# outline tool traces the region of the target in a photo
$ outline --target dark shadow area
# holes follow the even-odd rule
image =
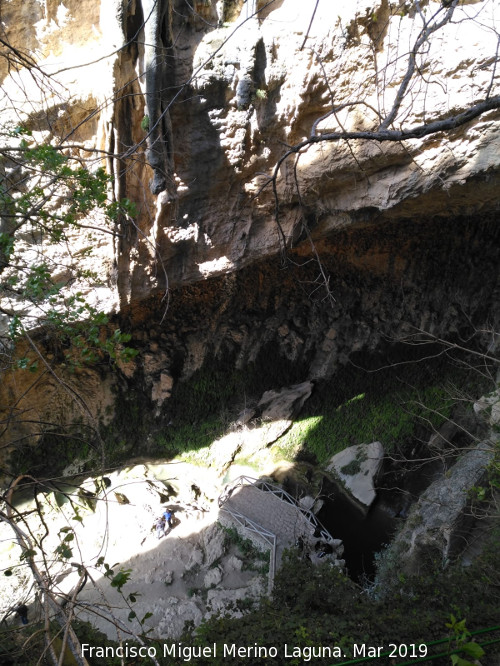
[[[373,579],[376,569],[375,554],[381,551],[383,547],[389,543],[398,525],[398,521],[395,519],[392,499],[381,494],[366,514],[349,499],[345,495],[335,483],[325,478],[323,486],[324,496],[324,505],[318,514],[318,518],[331,534],[336,538],[342,539],[344,546],[344,557],[348,574],[354,581],[365,584]]]

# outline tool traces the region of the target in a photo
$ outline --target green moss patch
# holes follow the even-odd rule
[[[467,369],[462,369],[448,363],[423,362],[388,368],[375,372],[367,372],[351,366],[340,369],[333,379],[318,385],[303,410],[301,416],[290,429],[275,445],[282,457],[312,455],[319,463],[323,463],[336,453],[350,446],[380,440],[388,453],[403,448],[415,439],[440,427],[451,415],[459,399],[468,394],[471,399],[480,395],[486,386],[479,376]]]

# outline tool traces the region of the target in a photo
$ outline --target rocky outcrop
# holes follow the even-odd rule
[[[207,452],[207,463],[220,470],[226,469],[238,455],[245,457],[250,457],[273,443],[289,429],[304,403],[310,395],[312,390],[312,382],[303,383],[265,392],[255,407],[248,407],[238,416],[230,428],[228,433],[211,443]]]
[[[270,391],[255,388],[232,431],[208,445],[211,466],[204,473],[223,472],[238,454],[249,457],[284,433],[313,390],[351,360],[380,367],[398,342],[421,332],[447,338],[486,323],[498,330],[498,189],[500,177],[500,112],[495,108],[445,132],[403,141],[335,140],[335,132],[371,132],[391,113],[408,65],[408,52],[422,30],[422,11],[447,10],[437,1],[394,5],[386,0],[306,3],[298,0],[253,3],[263,14],[251,17],[250,2],[160,0],[17,1],[1,4],[2,35],[28,60],[27,68],[0,57],[0,107],[10,126],[25,125],[39,142],[66,143],[66,152],[92,166],[105,166],[111,177],[109,196],[134,203],[108,234],[98,213],[82,222],[93,228],[90,240],[81,230],[69,230],[67,246],[46,254],[64,296],[81,289],[70,277],[75,266],[96,278],[81,288],[88,302],[130,331],[137,357],[112,371],[107,365],[71,372],[51,346],[50,335],[36,339],[47,361],[25,374],[10,369],[0,383],[3,457],[11,444],[43,441],[51,473],[69,455],[75,473],[95,449],[104,460],[103,442],[95,434],[114,418],[115,455],[139,455],[149,448],[152,428],[165,429],[176,420],[175,392],[210,363],[228,370],[254,371]],[[136,477],[124,471],[109,476],[110,486],[83,485],[77,493],[85,525],[76,520],[74,535],[86,562],[96,560],[107,542],[106,557],[132,569],[131,588],[142,594],[135,607],[138,618],[148,614],[153,636],[178,638],[186,620],[196,623],[216,612],[240,614],[247,598],[256,598],[266,586],[245,569],[243,554],[228,546],[209,509],[216,495],[195,479],[199,470],[178,465],[164,486],[143,472]],[[395,131],[454,116],[497,92],[497,35],[480,2],[463,1],[452,24],[430,37],[418,58],[412,86],[389,125]],[[460,551],[469,520],[467,490],[480,481],[490,453],[480,447],[466,454],[421,497],[393,548],[407,570],[415,571],[427,556],[447,561]],[[338,469],[358,500],[368,507],[375,495],[373,482],[382,454],[375,441],[365,461],[355,454],[349,475],[345,456]],[[25,591],[16,548],[2,554],[15,575],[3,579],[0,593],[6,606]],[[5,330],[13,308],[30,315],[35,307],[12,289],[0,295],[0,324]],[[150,526],[165,502],[176,502],[177,526],[157,542]],[[78,582],[77,572],[54,563],[60,594],[68,594]],[[72,524],[70,513],[53,528],[44,543],[51,554],[61,544],[57,529]],[[74,425],[75,448],[55,446],[54,433]],[[45,520],[68,502],[62,492],[44,500]],[[20,247],[35,257],[46,238],[26,235]],[[324,133],[334,139],[305,144],[276,167],[288,148]],[[120,603],[119,594],[103,580],[111,609]],[[498,423],[498,400],[479,404]],[[103,602],[89,585],[81,595],[82,602]],[[443,428],[432,444],[444,448],[451,433]],[[14,469],[30,467],[29,456],[21,451]],[[129,628],[129,608],[119,607],[119,620]],[[340,543],[331,554],[336,566],[343,566]],[[114,631],[101,614],[99,628]],[[12,348],[1,348],[10,366]],[[129,450],[122,448],[122,433],[126,433]],[[81,434],[90,451],[81,452]],[[207,495],[197,502],[200,486]]]
[[[468,544],[467,537],[475,519],[471,506],[470,492],[473,487],[480,486],[485,477],[485,469],[494,456],[494,449],[491,441],[482,441],[471,450],[463,454],[453,466],[440,478],[431,484],[410,511],[404,526],[390,547],[391,551],[397,555],[398,561],[403,570],[417,572],[426,562],[439,561],[444,565],[461,553]]]
[[[495,391],[479,399],[474,405],[474,409],[475,413],[480,415],[493,427],[497,427],[500,423],[500,388],[497,388]]]
[[[47,101],[24,70],[23,83],[35,92],[25,109],[29,123],[49,139],[72,127],[72,137],[91,149],[106,149],[117,156],[112,162],[118,195],[134,200],[138,204],[137,230],[129,230],[113,250],[115,266],[108,266],[108,290],[115,291],[111,276],[113,270],[119,299],[110,293],[109,308],[136,302],[165,288],[164,269],[171,285],[191,283],[238,270],[278,251],[282,240],[305,252],[310,242],[302,237],[305,220],[317,242],[350,227],[418,217],[469,215],[496,209],[499,132],[496,110],[447,134],[402,143],[330,142],[310,146],[298,163],[300,198],[294,183],[294,171],[288,161],[279,169],[277,188],[281,204],[281,236],[276,225],[272,189],[262,189],[286,145],[295,144],[314,132],[369,130],[377,126],[376,108],[388,114],[407,66],[407,44],[415,41],[422,25],[418,12],[395,9],[385,1],[337,3],[334,18],[329,3],[319,4],[312,25],[310,6],[295,0],[271,3],[259,17],[247,17],[247,5],[208,2],[189,5],[177,0],[162,3],[161,10],[146,0],[129,3],[124,10],[119,2],[47,4],[33,1],[9,4],[1,15],[7,39],[14,45],[30,50],[70,96],[61,103],[62,90]],[[399,117],[407,127],[464,110],[490,86],[495,46],[487,27],[468,19],[468,6],[457,7],[454,24],[431,36],[422,69],[432,68],[431,83],[422,75],[402,104]],[[17,81],[4,70],[3,89],[10,95]],[[331,113],[331,84],[334,80],[337,114]],[[154,175],[153,195],[143,190]],[[44,120],[43,114],[54,115],[58,122]],[[168,179],[170,194],[163,192]]]
[[[331,109],[328,84],[335,80],[335,104],[359,100],[361,106],[343,110],[340,115],[329,114],[317,127],[317,131],[368,129],[376,125],[373,107],[389,110],[406,65],[406,44],[416,38],[421,19],[413,13],[378,18],[379,7],[388,3],[337,3],[337,25],[332,20],[330,5],[319,6],[308,36],[308,48],[301,49],[311,7],[296,0],[286,0],[271,7],[264,19],[243,20],[200,34],[179,26],[180,40],[193,48],[177,49],[179,83],[186,71],[195,73],[190,85],[194,98],[171,109],[174,132],[186,155],[178,156],[175,165],[179,182],[179,199],[174,221],[168,201],[158,200],[157,221],[163,232],[157,239],[160,255],[168,267],[171,284],[191,282],[237,270],[279,250],[280,237],[274,218],[274,201],[269,187],[256,198],[283,149],[281,145],[297,143],[310,133],[313,122]],[[413,140],[401,144],[324,144],[310,147],[298,163],[301,205],[294,185],[291,164],[285,163],[279,172],[278,187],[282,210],[280,221],[285,240],[306,250],[309,241],[300,242],[305,213],[316,241],[353,225],[424,216],[471,214],[473,210],[495,208],[498,153],[497,115],[494,111],[480,121],[439,139]],[[491,44],[480,31],[468,23],[466,40],[446,30],[432,41],[427,61],[439,60],[440,72],[433,72],[435,86],[415,88],[402,113],[405,125],[419,124],[429,117],[443,117],[469,103],[467,95],[469,71],[474,71],[474,88],[489,84]],[[132,299],[143,295],[144,285],[134,285],[132,276]],[[381,90],[376,70],[392,82]],[[377,49],[372,51],[377,23],[386,27],[376,36]],[[446,82],[446,92],[439,90],[439,81]],[[237,26],[236,39],[229,37]],[[395,30],[400,40],[394,43]]]
[[[271,390],[264,393],[257,406],[257,411],[263,421],[274,421],[280,419],[292,420],[300,411],[304,403],[311,394],[312,390],[312,383],[308,381],[290,387],[284,388],[278,391]]]
[[[365,507],[370,507],[376,496],[375,483],[383,461],[384,451],[381,442],[371,442],[373,443],[351,446],[338,453],[331,458],[326,469],[334,472],[348,492]]]

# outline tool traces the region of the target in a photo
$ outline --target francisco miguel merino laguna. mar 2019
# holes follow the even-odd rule
[[[163,649],[152,646],[138,646],[125,643],[121,646],[111,647],[92,646],[84,643],[82,647],[82,657],[89,657],[148,658],[157,657],[181,659],[186,662],[200,658],[210,659],[219,656],[229,659],[244,658],[288,659],[299,658],[305,662],[320,658],[345,659],[350,656],[357,657],[379,657],[386,652],[387,656],[400,657],[404,656],[413,657],[426,657],[428,647],[424,644],[389,644],[385,646],[373,646],[362,643],[354,643],[350,652],[344,648],[337,646],[295,646],[286,643],[280,646],[260,646],[256,644],[243,646],[232,644],[197,646],[178,643],[164,644]]]

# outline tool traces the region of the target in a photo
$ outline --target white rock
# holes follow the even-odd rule
[[[165,602],[165,606],[162,609],[163,615],[159,621],[155,632],[158,637],[178,638],[182,633],[186,621],[191,621],[198,625],[201,621],[203,615],[201,610],[194,601],[180,601],[176,598],[172,597]]]
[[[174,572],[170,570],[167,570],[161,579],[161,580],[165,585],[169,585],[173,583]]]
[[[373,502],[376,496],[374,482],[381,466],[384,454],[383,445],[379,442],[373,442],[369,444],[363,444],[349,447],[332,457],[327,467],[327,471],[334,471],[344,484],[347,490],[360,502],[369,507]],[[355,471],[349,474],[349,467]]]
[[[489,411],[488,421],[491,426],[500,424],[500,389],[497,389],[489,394],[480,398],[473,406],[474,411],[478,414]]]
[[[241,571],[243,563],[242,560],[237,557],[233,555],[229,557],[228,557],[226,561],[225,562],[224,567],[227,572],[234,571]]]
[[[205,565],[208,567],[216,561],[221,558],[224,553],[224,543],[225,537],[224,533],[216,523],[205,530],[203,534],[203,544],[205,552]]]
[[[205,575],[204,580],[204,586],[207,588],[215,587],[221,582],[222,578],[222,570],[218,567],[214,567],[216,568],[209,569]]]
[[[203,552],[200,548],[194,547],[191,552],[187,563],[184,570],[189,571],[195,567],[200,566],[203,562],[204,557]]]
[[[311,394],[313,386],[310,380],[302,383],[283,388],[278,391],[271,390],[264,393],[257,406],[262,410],[261,417],[263,421],[275,421],[291,419],[298,413],[307,399]]]
[[[301,498],[300,498],[298,504],[303,508],[307,510],[312,510],[315,504],[315,500],[313,497],[309,496],[305,496]]]

